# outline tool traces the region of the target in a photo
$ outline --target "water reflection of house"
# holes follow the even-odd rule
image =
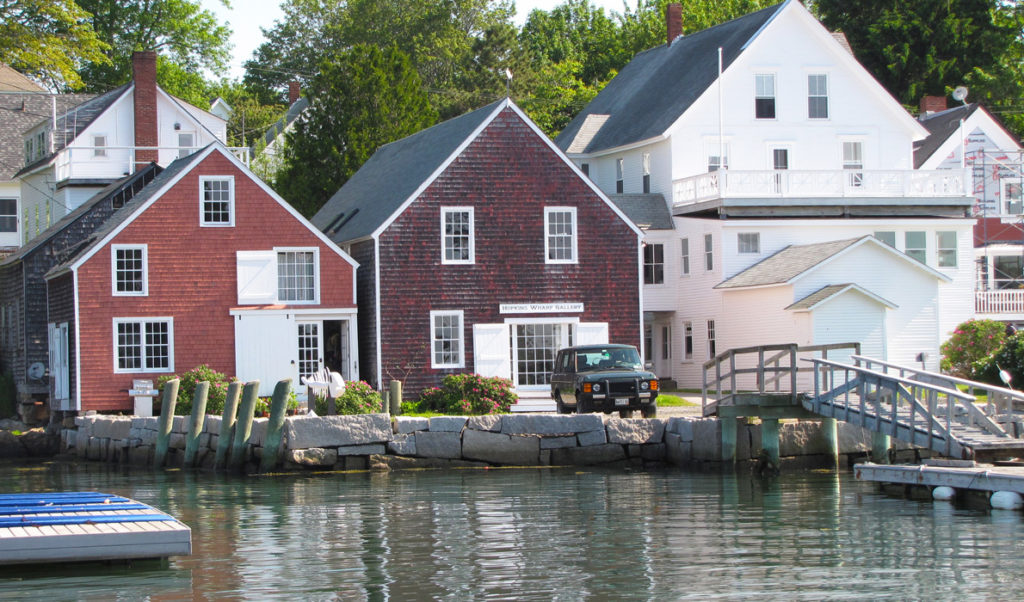
[[[944,97],[926,97],[922,102],[922,115],[918,118],[931,134],[915,147],[915,166],[920,169],[968,169],[972,176],[973,215],[977,218],[974,233],[976,276],[975,307],[978,317],[998,319],[1017,323],[1024,321],[1024,201],[1022,194],[1024,152],[1018,140],[996,117],[976,102],[947,110]]]

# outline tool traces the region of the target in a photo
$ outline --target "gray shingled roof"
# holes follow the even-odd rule
[[[785,309],[798,311],[809,310],[816,305],[841,294],[851,288],[861,293],[872,297],[888,307],[895,309],[896,305],[869,292],[854,283],[842,283],[844,284],[828,285],[814,292],[785,308]]]
[[[644,230],[671,230],[675,228],[670,211],[662,194],[618,194],[608,196],[613,203],[640,228]]]
[[[129,202],[112,214],[102,226],[96,229],[79,250],[66,261],[50,270],[46,276],[49,277],[65,270],[79,258],[97,245],[109,234],[134,214],[138,207],[145,203],[167,183],[189,167],[195,160],[197,156],[212,145],[208,145],[192,154],[174,161],[170,164],[145,187],[134,196]]]
[[[333,241],[339,243],[367,237],[392,216],[401,206],[455,151],[459,146],[507,100],[504,99],[381,147],[342,187],[317,213],[310,221]]]
[[[973,103],[938,112],[920,119],[920,123],[929,131],[929,135],[924,139],[914,144],[914,164],[916,170],[930,157],[958,130],[961,119],[967,119],[978,107],[978,103]]]
[[[263,141],[264,147],[271,144],[276,138],[284,132],[286,128],[296,120],[309,105],[307,97],[300,97],[297,101],[291,104],[283,116],[276,122],[267,129],[263,136]],[[251,156],[255,156],[260,150],[255,143],[250,149]]]
[[[787,283],[796,277],[864,239],[871,238],[869,235],[857,238],[803,245],[791,245],[715,286],[714,289],[721,289],[775,285]]]
[[[133,85],[128,83],[75,106],[58,115],[56,125],[54,129],[54,152],[27,166],[15,175],[32,171],[38,166],[48,164],[58,152],[64,149],[68,143],[74,140],[87,127],[125,93]]]
[[[572,146],[575,152],[590,153],[638,142],[662,135],[718,77],[718,47],[723,48],[723,69],[727,69],[736,59],[748,43],[781,10],[783,3],[677,39],[670,45],[663,45],[637,54],[570,123],[554,141],[565,152]],[[581,151],[573,142],[590,115],[609,115],[607,120]]]
[[[2,92],[0,96],[0,181],[12,181],[16,173],[24,167],[24,133],[41,122],[51,118],[53,98],[55,99],[58,114],[63,114],[75,105],[79,105],[94,98],[93,94],[74,94],[52,95],[46,93],[30,94],[19,92]]]

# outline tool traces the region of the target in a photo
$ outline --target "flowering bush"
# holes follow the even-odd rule
[[[1018,389],[1024,381],[1024,330],[1005,339],[1005,343],[995,352],[976,361],[972,367],[974,379],[999,386],[1005,386],[999,374],[1000,370],[1006,370],[1011,376],[1011,381]]]
[[[228,384],[235,380],[203,364],[186,372],[180,376],[176,375],[165,375],[158,378],[157,387],[162,389],[165,383],[176,378],[180,380],[175,409],[175,415],[191,415],[193,398],[196,384],[207,380],[210,384],[207,399],[206,414],[221,415],[224,409]]]
[[[990,356],[1002,347],[1007,338],[1005,324],[994,320],[968,320],[957,327],[951,337],[940,346],[942,356],[941,365],[942,370],[955,376],[971,379],[978,377],[973,367],[976,362]]]
[[[454,374],[445,376],[440,387],[424,389],[420,397],[420,408],[449,414],[464,415],[477,415],[507,413],[517,397],[513,391],[511,380],[494,377],[485,377],[474,374]]]
[[[383,407],[382,396],[364,381],[346,381],[344,393],[335,399],[336,410],[338,415],[346,415],[376,413],[381,412]],[[328,416],[328,410],[326,398],[322,396],[316,396],[314,410],[318,416]]]

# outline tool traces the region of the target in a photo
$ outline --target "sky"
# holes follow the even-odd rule
[[[234,45],[233,56],[230,65],[230,72],[226,74],[229,78],[239,79],[244,75],[243,63],[251,58],[254,50],[264,41],[260,28],[271,29],[276,19],[281,19],[283,14],[280,8],[280,0],[232,0],[232,9],[225,8],[219,0],[200,0],[201,5],[217,15],[221,21],[228,21],[233,31],[232,40]],[[517,10],[515,21],[520,26],[525,20],[527,15],[535,8],[548,10],[562,3],[561,0],[514,0]],[[591,0],[593,5],[605,8],[607,13],[623,11],[623,0]],[[630,0],[630,6],[635,6],[637,0]]]

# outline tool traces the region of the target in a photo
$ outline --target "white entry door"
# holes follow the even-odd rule
[[[271,396],[277,381],[290,377],[293,381],[293,387],[297,386],[299,373],[298,358],[298,340],[295,321],[286,314],[253,312],[235,316],[235,339],[236,377],[243,382],[260,380],[260,396]]]
[[[518,390],[543,390],[548,389],[555,356],[558,350],[573,344],[575,325],[570,323],[513,323],[511,333],[513,384]]]

